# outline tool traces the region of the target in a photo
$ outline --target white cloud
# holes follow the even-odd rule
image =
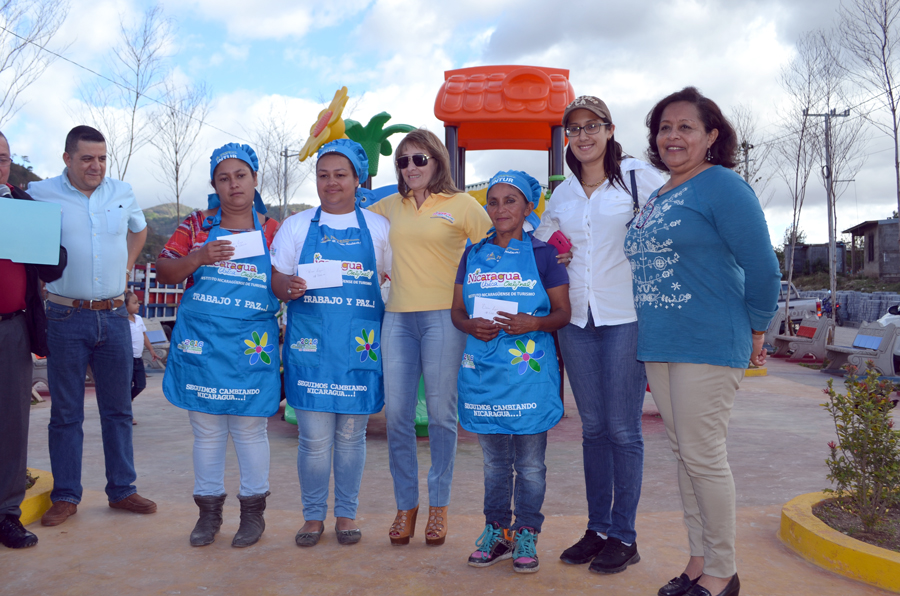
[[[319,2],[311,0],[259,0],[251,3],[244,0],[191,0],[187,2],[169,3],[171,11],[190,10],[204,20],[222,23],[231,38],[243,40],[254,39],[277,39],[300,38],[313,30],[336,25],[354,16],[366,7],[370,0],[337,0],[330,2]]]
[[[345,116],[364,122],[380,111],[390,112],[393,122],[426,127],[443,137],[443,125],[434,117],[434,99],[448,69],[489,64],[527,64],[567,68],[576,94],[596,94],[608,102],[617,126],[616,137],[630,154],[642,156],[647,143],[644,116],[657,99],[690,83],[717,101],[727,114],[736,103],[753,105],[764,140],[781,135],[775,108],[784,102],[778,82],[779,69],[793,57],[793,44],[802,31],[834,25],[838,0],[750,0],[741,4],[691,1],[633,0],[627,3],[555,3],[542,0],[466,0],[443,4],[402,0],[345,0],[325,4],[304,0],[263,0],[253,5],[239,0],[166,0],[169,14],[205,24],[179,33],[177,49],[208,49],[203,58],[176,58],[178,80],[222,80],[222,65],[233,60],[262,72],[269,53],[253,51],[256,40],[285,40],[280,54],[295,71],[251,84],[229,79],[230,89],[215,96],[209,122],[227,133],[208,128],[202,134],[200,155],[186,203],[202,207],[207,191],[206,158],[214,147],[243,136],[273,106],[284,106],[304,136],[321,108],[341,85],[347,85],[352,99]],[[25,94],[28,102],[7,129],[15,153],[28,155],[40,175],[56,175],[62,168],[61,155],[64,135],[78,121],[72,116],[78,82],[92,75],[60,60]],[[134,0],[76,0],[57,41],[72,44],[65,55],[98,71],[107,69],[104,56],[116,42],[120,13],[131,19],[143,10]],[[896,208],[890,140],[873,131],[867,164],[838,203],[838,228],[846,229],[859,221],[884,217]],[[501,169],[524,169],[541,179],[547,175],[547,156],[542,152],[469,152],[466,169],[467,181],[483,180]],[[167,193],[152,177],[152,147],[139,152],[128,177],[145,207],[166,199]],[[812,179],[801,225],[812,241],[825,241],[824,193],[820,180]],[[790,219],[783,182],[774,180],[768,185],[774,196],[767,209],[773,241],[779,240]],[[347,47],[295,43],[326,27],[348,27]],[[389,158],[383,158],[375,186],[396,183]],[[298,199],[316,203],[314,188],[307,183]]]

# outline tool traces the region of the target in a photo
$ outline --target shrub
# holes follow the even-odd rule
[[[832,415],[839,442],[829,441],[830,455],[826,461],[830,471],[827,478],[835,484],[836,489],[825,489],[841,497],[849,497],[843,501],[860,519],[867,531],[871,531],[879,524],[888,508],[896,504],[900,487],[900,435],[893,429],[894,423],[890,414],[893,404],[889,397],[896,387],[890,381],[882,380],[870,360],[864,377],[857,376],[857,367],[848,365],[845,383],[847,394],[842,395],[834,390],[830,379],[824,392],[829,396],[829,401],[821,405]]]

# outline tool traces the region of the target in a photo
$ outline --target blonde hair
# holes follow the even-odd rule
[[[455,184],[451,176],[450,157],[446,148],[439,138],[433,133],[423,128],[412,131],[399,143],[395,152],[394,164],[398,182],[398,192],[405,197],[410,196],[411,192],[403,177],[396,158],[410,145],[416,145],[425,150],[433,161],[435,169],[427,188],[428,192],[432,194],[442,193],[453,194],[462,192]]]

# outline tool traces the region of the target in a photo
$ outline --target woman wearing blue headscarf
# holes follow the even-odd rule
[[[285,389],[288,403],[296,410],[299,436],[298,470],[305,523],[294,538],[298,547],[316,546],[324,530],[330,479],[333,462],[335,533],[340,545],[356,544],[362,537],[355,521],[366,450],[365,440],[368,415],[381,411],[384,401],[382,373],[381,326],[384,308],[379,285],[390,268],[389,220],[357,206],[363,190],[357,187],[368,178],[368,159],[361,145],[345,138],[324,145],[319,152],[316,167],[317,192],[322,205],[287,218],[273,242],[274,288],[277,297],[289,303],[284,345]],[[330,262],[340,262],[340,284],[313,284],[310,272],[299,276],[297,267]]]
[[[494,227],[488,237],[466,250],[459,264],[451,313],[453,324],[468,336],[458,376],[459,418],[463,428],[478,435],[484,458],[484,503],[485,527],[467,564],[481,568],[512,557],[514,572],[531,573],[538,571],[537,539],[544,517],[541,512],[546,486],[546,469],[544,462],[548,430],[558,423],[564,411],[559,395],[559,373],[552,332],[568,324],[570,316],[567,269],[557,261],[557,249],[523,232],[523,224],[542,194],[538,181],[524,172],[512,170],[496,174],[489,183],[486,209]],[[496,316],[486,315],[484,300],[495,300]],[[509,500],[514,494],[515,524]]]
[[[214,151],[210,160],[211,183],[216,192],[209,196],[209,209],[191,214],[173,235],[157,260],[157,281],[172,285],[188,279],[171,339],[174,349],[170,352],[163,384],[164,394],[172,404],[188,410],[195,439],[193,453],[195,479],[194,498],[201,514],[189,540],[194,547],[211,544],[222,523],[222,509],[226,497],[224,483],[227,437],[231,434],[239,462],[241,522],[231,546],[244,547],[257,543],[266,526],[263,517],[268,494],[269,450],[266,419],[277,412],[280,400],[280,379],[277,349],[278,331],[277,321],[278,303],[271,289],[272,271],[268,247],[273,226],[266,225],[265,208],[256,188],[258,162],[255,152],[248,146],[230,143]],[[235,251],[229,236],[248,232],[258,234],[257,249],[243,258],[232,260]],[[192,224],[202,220],[199,228]]]

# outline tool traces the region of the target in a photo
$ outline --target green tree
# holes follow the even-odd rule
[[[403,124],[396,124],[384,128],[385,123],[392,117],[386,112],[382,112],[374,116],[364,127],[357,121],[349,119],[345,120],[346,127],[345,132],[348,138],[360,144],[366,152],[369,162],[369,173],[370,179],[378,174],[379,155],[390,156],[393,151],[391,143],[387,140],[392,134],[407,133],[416,129],[412,126]]]

